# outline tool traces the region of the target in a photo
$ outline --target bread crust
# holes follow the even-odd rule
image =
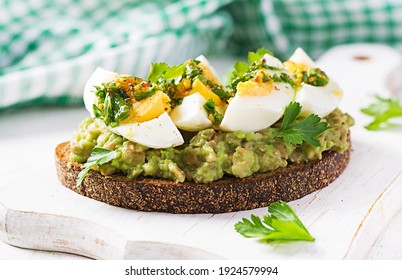
[[[278,200],[289,201],[295,200],[315,191],[325,187],[335,180],[345,169],[349,162],[351,147],[341,154],[331,151],[324,152],[321,160],[310,161],[306,163],[292,164],[272,172],[258,173],[242,179],[227,176],[211,183],[201,184],[190,182],[176,183],[171,181],[146,177],[142,178],[130,179],[120,175],[104,176],[95,171],[90,171],[80,186],[76,186],[77,176],[81,169],[82,164],[69,161],[70,148],[69,141],[57,145],[55,152],[55,158],[58,178],[63,185],[80,194],[111,205],[143,211],[151,211],[175,213],[219,213],[253,209],[266,206]]]

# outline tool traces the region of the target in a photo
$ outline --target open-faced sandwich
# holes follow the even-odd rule
[[[351,146],[349,128],[353,123],[353,119],[338,108],[343,94],[338,84],[325,74],[302,49],[298,49],[284,64],[267,50],[261,49],[248,55],[249,62],[236,62],[228,86],[223,86],[213,68],[203,55],[179,65],[169,66],[165,63],[153,63],[147,79],[108,71],[98,68],[89,79],[84,90],[84,103],[91,116],[83,121],[72,140],[58,145],[56,149],[56,161],[58,176],[62,184],[80,194],[117,206],[145,211],[159,211],[175,213],[214,213],[234,211],[263,207],[279,200],[290,201],[301,197],[326,186],[337,178],[348,164]]]

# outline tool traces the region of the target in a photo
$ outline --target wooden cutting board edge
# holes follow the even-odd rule
[[[13,246],[37,250],[68,253],[83,256],[94,259],[156,259],[179,259],[224,259],[220,256],[198,248],[179,244],[173,244],[165,242],[143,241],[135,241],[127,239],[117,232],[105,226],[97,224],[93,222],[75,217],[71,217],[55,214],[20,211],[7,208],[4,204],[0,203],[0,240]]]

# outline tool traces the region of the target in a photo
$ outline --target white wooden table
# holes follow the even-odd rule
[[[402,231],[402,176],[402,131],[367,132],[362,126],[369,120],[358,111],[369,101],[368,90],[379,90],[389,94],[376,77],[371,78],[356,74],[353,68],[362,66],[354,64],[348,68],[352,73],[339,72],[339,67],[324,67],[331,76],[336,78],[346,91],[343,108],[356,118],[356,126],[352,129],[353,151],[350,166],[338,180],[323,190],[291,203],[317,240],[313,243],[300,243],[272,246],[263,246],[254,240],[242,238],[233,229],[233,223],[252,214],[263,215],[267,209],[260,209],[212,216],[198,215],[169,215],[157,213],[143,213],[113,207],[78,195],[55,183],[55,170],[53,166],[53,151],[57,143],[70,139],[79,122],[88,115],[82,108],[67,108],[29,109],[0,115],[0,145],[1,149],[0,166],[0,204],[7,209],[24,211],[22,216],[16,216],[8,210],[9,217],[17,217],[16,223],[37,213],[56,215],[55,230],[43,231],[35,234],[35,227],[25,228],[30,220],[16,228],[8,229],[12,234],[5,235],[1,228],[1,208],[0,213],[0,239],[24,247],[51,249],[73,252],[96,258],[213,258],[213,256],[227,258],[320,258],[333,259],[352,258],[375,259],[402,259],[402,245],[400,238]],[[74,217],[73,221],[85,221],[79,229],[85,228],[88,221],[101,227],[95,240],[100,244],[93,245],[94,254],[76,246],[87,246],[59,234],[56,229],[65,217]],[[84,257],[74,255],[30,250],[13,247],[0,241],[0,259],[80,259]],[[121,254],[102,251],[106,240],[106,245],[115,246],[116,238],[109,240],[103,235],[104,228],[113,229],[131,242],[125,249],[129,251]],[[373,61],[362,68],[370,74],[369,67],[376,66],[380,74],[399,63],[395,58],[375,66]],[[347,62],[339,59],[339,54],[331,54],[320,61],[324,65],[340,65]],[[216,59],[211,62],[216,65],[218,72],[225,72],[230,61]],[[157,248],[136,241],[159,242],[166,247]],[[156,233],[154,229],[157,225],[163,227],[164,235]],[[241,248],[237,251],[230,248],[237,247]],[[58,239],[52,239],[57,232]],[[379,80],[384,80],[388,73]]]

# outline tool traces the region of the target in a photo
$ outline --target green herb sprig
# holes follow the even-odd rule
[[[260,48],[255,52],[248,52],[248,60],[251,66],[254,62],[258,61],[256,62],[258,62],[262,59],[265,54],[273,55],[273,53],[268,50],[264,48]]]
[[[148,75],[147,80],[151,81],[151,82],[155,83],[158,81],[159,77],[163,75],[168,68],[169,67],[167,63],[161,62],[157,62],[159,63],[151,63],[150,71]]]
[[[232,73],[232,77],[231,80],[234,80],[236,77],[241,76],[246,73],[249,69],[249,65],[245,62],[243,61],[239,61],[234,63],[234,69]]]
[[[375,97],[375,102],[366,107],[361,109],[361,112],[369,116],[374,117],[373,121],[366,125],[365,128],[373,131],[378,130],[381,128],[389,128],[395,126],[389,122],[392,118],[402,117],[402,103],[397,99],[389,99],[383,98],[377,95]]]
[[[111,161],[117,157],[117,152],[113,150],[106,149],[98,147],[95,147],[92,152],[86,163],[83,165],[82,169],[78,175],[76,186],[80,186],[86,176],[91,169],[97,166],[107,163]]]
[[[175,79],[181,77],[186,69],[186,63],[184,63],[182,64],[176,65],[169,67],[166,71],[163,76],[164,79],[167,80]]]
[[[261,218],[251,214],[251,220],[244,218],[242,220],[235,224],[235,230],[240,234],[248,238],[258,238],[261,242],[266,243],[273,241],[314,241],[315,239],[308,231],[290,206],[286,202],[280,201],[270,205],[268,208],[269,213]]]
[[[247,62],[241,61],[235,62],[234,69],[231,73],[229,79],[231,84],[236,84],[230,86],[232,89],[236,87],[239,82],[243,82],[248,80],[252,78],[253,76],[252,72],[256,70],[260,67],[264,65],[268,67],[271,67],[259,62],[265,54],[273,54],[268,50],[263,48],[259,48],[256,52],[248,52],[248,59],[249,65]]]
[[[187,64],[185,63],[169,67],[167,63],[161,62],[157,63],[153,63],[151,64],[151,68],[149,73],[147,79],[148,80],[154,83],[158,83],[160,79],[166,80],[170,80],[175,79],[181,77],[184,73],[186,69]]]
[[[319,141],[314,138],[318,136],[322,133],[332,128],[326,122],[322,122],[320,117],[313,114],[302,120],[296,121],[300,115],[302,110],[302,106],[297,102],[291,102],[285,109],[283,120],[281,126],[279,130],[273,132],[273,135],[277,137],[282,137],[286,143],[299,144],[305,142],[312,146],[319,147],[320,145]]]

